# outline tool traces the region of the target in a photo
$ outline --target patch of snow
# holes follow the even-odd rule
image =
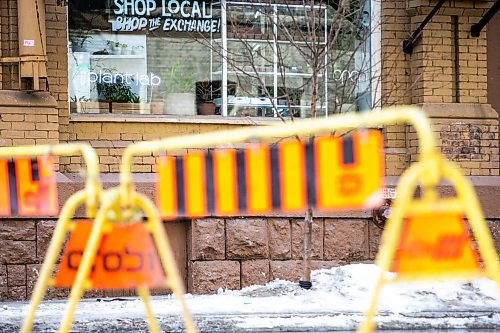
[[[356,327],[368,305],[380,270],[375,265],[365,264],[355,264],[312,271],[313,287],[309,290],[301,289],[296,282],[278,280],[272,281],[265,285],[255,285],[239,290],[220,290],[214,295],[184,295],[187,305],[194,318],[206,318],[217,317],[231,318],[235,326],[245,329],[252,328],[257,331],[275,327],[321,327],[328,325],[337,329],[352,329]],[[468,327],[479,320],[475,316],[454,317],[452,313],[472,313],[480,311],[487,311],[494,314],[489,317],[493,327],[500,324],[500,315],[498,311],[500,307],[499,293],[495,282],[487,279],[480,279],[469,282],[438,282],[394,283],[386,284],[382,289],[377,308],[381,312],[376,321],[382,326],[396,327],[400,321],[415,329]],[[95,320],[119,320],[125,318],[130,321],[145,318],[144,306],[140,298],[128,298],[124,301],[98,302],[93,299],[80,302],[76,310],[75,321],[83,322]],[[156,316],[160,318],[174,317],[179,319],[180,326],[181,311],[174,295],[152,297],[151,305]],[[37,309],[37,319],[46,322],[59,322],[66,308],[66,301],[45,301]],[[21,321],[29,306],[25,303],[9,302],[0,307],[0,322]]]

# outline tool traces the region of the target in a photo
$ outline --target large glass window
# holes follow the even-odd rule
[[[359,110],[362,102],[371,101],[369,42],[369,5],[362,0],[352,0],[349,7],[342,7],[339,1],[312,1],[304,5],[303,1],[270,2],[163,0],[69,0],[69,83],[71,112],[94,113],[164,114],[182,116],[209,115],[224,116],[299,117],[323,116],[340,112]]]

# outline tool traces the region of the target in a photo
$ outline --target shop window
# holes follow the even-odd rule
[[[360,105],[371,107],[371,88],[369,35],[370,5],[362,0],[351,1],[351,7],[341,10],[338,6],[339,1],[318,1],[312,6],[304,6],[303,1],[249,2],[238,1],[126,0],[96,0],[86,1],[70,0],[68,8],[69,40],[69,76],[70,108],[73,113],[160,114],[183,116],[209,115],[216,116],[305,117],[320,116],[361,109]]]

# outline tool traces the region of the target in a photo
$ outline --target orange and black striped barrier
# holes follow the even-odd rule
[[[28,158],[22,157],[10,160],[6,159],[0,159],[0,216],[4,217],[13,216],[27,217],[30,216],[57,216],[59,205],[58,206],[57,189],[53,165],[53,159],[50,155],[36,158]]]
[[[245,149],[216,149],[206,153],[199,151],[179,156],[166,156],[158,158],[158,204],[161,216],[168,219],[180,216],[195,217],[211,215],[264,214],[272,211],[293,212],[302,211],[311,206],[319,210],[357,209],[376,205],[380,199],[380,190],[384,185],[384,161],[382,135],[378,130],[356,132],[352,135],[340,137],[331,136],[319,137],[307,143],[296,140],[288,140],[277,145],[261,144],[254,144]]]

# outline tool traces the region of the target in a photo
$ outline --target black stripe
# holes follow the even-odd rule
[[[316,205],[317,200],[316,195],[316,176],[314,146],[314,141],[312,140],[305,145],[305,168],[307,185],[307,201],[309,205]]]
[[[270,147],[270,159],[271,181],[272,205],[273,208],[280,209],[281,207],[281,196],[280,179],[279,156],[278,147]]]
[[[214,213],[215,209],[215,203],[214,180],[214,176],[213,157],[212,153],[208,152],[205,156],[205,169],[206,191],[206,198],[207,212],[210,214]]]
[[[237,174],[237,178],[238,200],[238,207],[241,212],[245,212],[247,209],[247,192],[246,177],[245,154],[245,150],[239,150],[236,152]]]
[[[38,160],[36,159],[32,159],[30,160],[31,170],[31,178],[33,182],[36,182],[40,180],[40,176],[39,169]]]
[[[342,141],[342,161],[344,165],[348,165],[353,164],[355,163],[354,156],[354,145],[353,138],[351,137],[345,137],[341,139]]]
[[[11,209],[11,213],[14,217],[19,215],[18,197],[17,180],[16,182],[17,177],[16,173],[15,162],[13,161],[8,161],[8,169],[9,185],[10,203]]]
[[[175,156],[176,175],[177,197],[177,212],[178,216],[185,216],[185,194],[184,175],[183,160],[183,156]]]

